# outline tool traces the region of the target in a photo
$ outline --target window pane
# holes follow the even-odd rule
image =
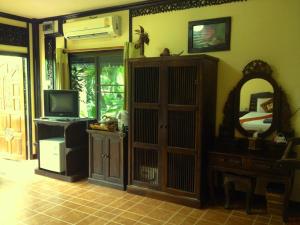
[[[117,86],[106,85],[105,86],[101,86],[101,93],[108,92],[112,92],[119,93],[119,92],[123,93],[124,91],[124,86],[116,85]]]
[[[71,88],[79,91],[80,101],[80,117],[89,117],[96,118],[96,95],[95,91],[96,73],[96,67],[94,63],[86,63],[82,62],[84,63],[75,63],[71,64]]]
[[[116,117],[117,113],[121,110],[123,109],[124,99],[124,93],[102,93],[101,97],[101,101],[100,106],[101,106],[100,111],[101,116],[105,115],[113,117]]]
[[[109,65],[101,64],[102,69],[101,67],[100,81],[101,85],[124,85],[124,69],[123,65]]]
[[[125,86],[124,77],[123,54],[123,52],[121,51],[108,52],[110,53],[102,54],[99,58],[99,73],[100,71],[99,78],[99,113],[98,118],[102,118],[103,115],[111,116],[112,117],[116,117],[119,111],[123,110],[124,102],[124,84]]]

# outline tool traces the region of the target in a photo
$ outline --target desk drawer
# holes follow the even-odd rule
[[[228,167],[235,168],[242,168],[242,159],[240,157],[228,156],[214,155],[210,155],[209,158],[210,164],[213,165]]]
[[[253,170],[263,172],[270,174],[281,175],[287,174],[290,172],[287,170],[285,170],[277,165],[275,162],[266,161],[262,160],[251,160],[250,163],[250,169]]]

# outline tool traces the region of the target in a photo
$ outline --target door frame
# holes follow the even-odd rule
[[[22,58],[23,66],[23,79],[24,109],[25,126],[26,150],[26,160],[35,158],[33,154],[32,143],[32,122],[31,124],[32,118],[32,112],[31,108],[32,104],[30,96],[31,96],[31,92],[30,73],[30,58],[28,53],[20,53],[14,52],[0,51],[0,55],[5,56],[11,56],[20,57]],[[26,66],[24,60],[24,59],[26,59]]]

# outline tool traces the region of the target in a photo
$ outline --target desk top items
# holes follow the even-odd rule
[[[104,115],[102,118],[103,119],[99,122],[94,123],[90,124],[90,128],[93,129],[107,131],[114,132],[118,130],[118,120],[116,118]]]

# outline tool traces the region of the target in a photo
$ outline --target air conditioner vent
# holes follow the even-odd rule
[[[68,39],[73,40],[84,39],[100,37],[115,37],[120,35],[120,18],[117,16],[106,16],[108,17],[94,18],[90,18],[85,20],[81,20],[70,22],[63,24],[63,30],[64,36]]]

